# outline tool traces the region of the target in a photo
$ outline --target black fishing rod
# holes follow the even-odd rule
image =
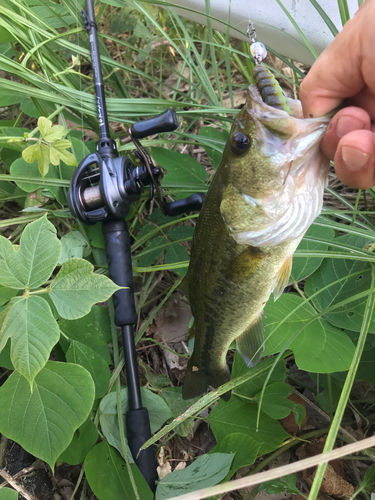
[[[173,216],[200,210],[205,197],[199,193],[182,200],[170,203],[164,201],[159,182],[162,174],[161,170],[153,165],[152,159],[138,140],[150,135],[175,130],[178,126],[178,119],[174,110],[170,109],[155,117],[135,124],[128,130],[136,149],[136,155],[140,160],[140,165],[136,167],[127,156],[119,156],[115,141],[111,139],[108,121],[93,0],[86,0],[86,11],[81,11],[85,29],[88,31],[94,77],[100,136],[96,146],[96,151],[82,160],[72,178],[68,193],[68,205],[73,216],[85,224],[91,225],[101,221],[104,237],[110,278],[118,285],[125,288],[114,293],[115,324],[122,329],[123,344],[129,403],[126,419],[127,439],[133,458],[152,490],[156,488],[155,482],[157,478],[155,452],[154,448],[150,447],[140,452],[140,448],[151,436],[149,417],[147,409],[142,406],[142,402],[134,337],[134,326],[137,322],[138,316],[135,308],[130,236],[125,218],[129,211],[132,203],[139,200],[144,186],[149,186],[151,199],[155,190],[161,208],[164,214]]]

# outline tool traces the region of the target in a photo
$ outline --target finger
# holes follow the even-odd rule
[[[365,2],[354,18],[347,22],[342,32],[340,32],[329,46],[319,57],[303,81],[300,88],[300,96],[305,117],[313,117],[322,116],[335,108],[346,98],[354,96],[364,88],[365,84],[362,74],[363,50],[362,39],[369,29],[369,20],[375,12],[375,2],[369,2]],[[375,44],[375,30],[371,29],[365,39],[374,38]],[[367,9],[362,7],[367,3]]]
[[[357,130],[370,130],[371,124],[371,119],[367,112],[362,109],[354,107],[349,107],[341,110],[333,117],[323,138],[321,146],[322,151],[329,159],[333,160],[338,145],[342,137],[351,132]]]
[[[346,134],[340,141],[334,159],[336,173],[338,178],[344,183],[355,188],[366,189],[375,186],[375,147],[374,134],[367,130],[357,130]]]

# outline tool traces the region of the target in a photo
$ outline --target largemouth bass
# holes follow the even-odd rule
[[[186,281],[192,313],[194,317],[195,343],[193,354],[189,361],[182,390],[183,397],[187,399],[200,395],[210,386],[217,387],[229,381],[230,375],[226,360],[226,353],[231,343],[236,339],[237,348],[248,367],[254,366],[262,356],[264,342],[263,309],[272,292],[276,301],[288,283],[292,265],[292,256],[307,229],[321,210],[329,162],[319,151],[322,136],[329,122],[329,118],[303,119],[300,101],[285,98],[278,84],[270,72],[260,64],[254,67],[255,85],[250,86],[246,103],[234,121],[222,160],[210,186],[204,206],[198,219],[193,239],[190,263]],[[223,398],[228,400],[231,393],[226,393]]]

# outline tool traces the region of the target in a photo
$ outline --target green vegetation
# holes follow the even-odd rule
[[[117,288],[107,276],[104,242],[99,224],[87,227],[71,218],[65,197],[75,166],[94,149],[98,128],[88,40],[79,15],[83,0],[0,0],[0,210],[0,395],[0,433],[52,467],[62,462],[72,465],[84,464],[72,498],[86,499],[87,483],[99,499],[152,499],[152,494],[129,454],[123,428],[127,402],[127,387],[121,375],[124,362],[113,321],[110,297]],[[191,450],[187,452],[188,467],[168,473],[157,487],[156,498],[162,500],[231,479],[240,468],[251,466],[250,475],[260,471],[275,457],[304,439],[323,434],[320,429],[291,436],[278,421],[292,413],[299,427],[307,413],[302,405],[289,399],[295,380],[288,371],[293,362],[315,382],[315,402],[331,422],[324,451],[332,450],[338,436],[348,443],[351,437],[340,428],[345,409],[351,407],[370,436],[373,432],[372,397],[364,396],[359,403],[350,392],[358,380],[366,381],[369,393],[375,388],[375,321],[373,317],[375,285],[375,242],[374,189],[359,193],[354,201],[341,188],[328,191],[331,204],[310,228],[295,255],[292,274],[294,293],[283,294],[277,302],[269,301],[265,310],[266,340],[265,359],[249,371],[235,353],[230,383],[190,404],[182,400],[179,381],[174,372],[170,381],[164,370],[154,373],[142,356],[145,376],[142,398],[151,415],[151,426],[158,452],[195,431],[194,418],[207,421],[217,442],[210,452],[195,459]],[[168,196],[179,198],[206,191],[213,171],[217,168],[236,109],[236,94],[251,83],[251,64],[246,43],[234,41],[229,36],[180,18],[167,1],[161,10],[145,1],[101,0],[96,9],[109,120],[120,153],[131,154],[127,126],[173,106],[181,120],[177,132],[141,141],[167,173],[161,183]],[[132,248],[140,321],[135,340],[142,346],[166,344],[147,331],[176,289],[187,268],[189,256],[186,244],[192,238],[195,216],[166,218],[158,208],[151,210],[146,189],[127,217],[133,241]],[[374,466],[368,466],[375,450],[363,450],[363,466],[357,478],[358,498],[369,498],[374,482]],[[270,493],[282,491],[298,492],[294,475],[258,486]],[[282,59],[292,69],[287,80],[297,88],[304,72],[292,62]],[[309,498],[316,499],[324,472],[324,464],[318,469]],[[334,35],[338,30],[316,1],[311,0]],[[211,163],[206,170],[191,153],[206,154]],[[349,16],[346,0],[338,1],[343,24]],[[231,401],[212,406],[229,388],[232,392]],[[10,488],[0,488],[0,500],[15,498]],[[305,45],[315,53],[307,38],[300,32]],[[109,307],[94,305],[108,300]],[[253,498],[254,490],[242,498]]]

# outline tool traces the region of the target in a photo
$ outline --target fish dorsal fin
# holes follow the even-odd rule
[[[283,263],[278,273],[277,273],[275,285],[274,290],[273,288],[274,300],[276,301],[280,296],[283,292],[284,288],[288,285],[290,275],[292,269],[293,255],[289,255]]]
[[[241,335],[236,338],[237,349],[239,353],[244,361],[247,367],[251,368],[255,366],[259,361],[261,357],[264,350],[264,326],[262,314],[258,319],[251,327],[244,331]]]

